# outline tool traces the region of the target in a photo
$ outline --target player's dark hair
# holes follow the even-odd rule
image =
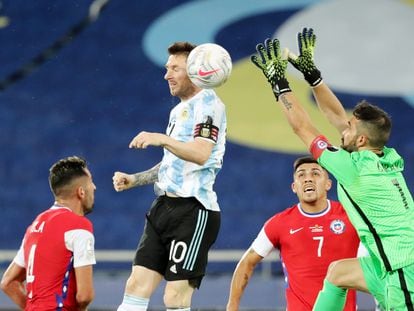
[[[293,165],[294,171],[295,173],[297,169],[297,168],[303,164],[314,163],[319,164],[313,157],[309,156],[304,156],[296,159]]]
[[[368,132],[369,145],[373,147],[379,148],[383,148],[387,142],[389,138],[391,130],[392,124],[390,116],[386,112],[380,108],[364,100],[356,105],[353,111],[355,118],[361,121],[363,126]]]
[[[176,42],[171,45],[168,47],[168,51],[169,55],[184,54],[188,56],[188,54],[197,46],[195,45],[185,41],[181,41],[183,42]]]
[[[60,160],[53,164],[49,171],[49,184],[52,191],[55,196],[58,196],[63,188],[64,187],[71,183],[74,179],[85,176],[88,176],[85,170],[87,167],[86,161],[79,157],[75,156],[71,156]]]

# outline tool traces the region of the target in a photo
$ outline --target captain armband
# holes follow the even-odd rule
[[[313,158],[317,160],[320,156],[324,150],[331,146],[331,145],[326,137],[322,135],[319,135],[313,140],[310,146],[310,153],[312,154]]]
[[[219,131],[218,127],[212,124],[212,118],[208,117],[206,121],[207,122],[197,124],[195,127],[193,136],[194,138],[198,137],[205,138],[211,140],[215,143],[217,142]]]

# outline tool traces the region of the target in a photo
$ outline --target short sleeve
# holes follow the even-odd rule
[[[211,141],[216,144],[220,131],[225,131],[223,127],[225,116],[225,109],[223,104],[214,92],[215,91],[204,91],[202,95],[201,102],[197,106],[195,110],[194,121],[194,130],[193,137],[206,139]]]
[[[13,260],[15,263],[21,267],[25,267],[24,250],[23,248],[24,240],[23,240],[19,249],[16,255]]]
[[[274,248],[273,244],[272,243],[266,234],[264,228],[262,228],[255,240],[253,242],[251,246],[252,249],[258,254],[263,257],[266,257]]]
[[[76,229],[65,232],[65,242],[67,249],[73,252],[74,260],[74,268],[88,265],[92,265],[96,263],[95,257],[94,244],[94,237],[92,233],[84,229]]]

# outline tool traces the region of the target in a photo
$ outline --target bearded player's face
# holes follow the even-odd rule
[[[85,194],[82,200],[82,207],[84,214],[85,215],[91,213],[93,209],[94,203],[94,193],[96,189],[96,187],[92,179],[92,175],[88,169],[85,169],[86,174],[89,176],[85,177],[85,181],[83,186],[85,193]]]
[[[358,146],[357,143],[359,137],[357,128],[358,122],[358,120],[354,117],[348,122],[348,126],[344,130],[342,133],[341,142],[341,148],[349,152],[353,152],[358,150]]]

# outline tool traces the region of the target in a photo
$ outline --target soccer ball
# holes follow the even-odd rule
[[[191,51],[187,59],[187,72],[190,79],[196,86],[205,89],[211,89],[220,86],[226,82],[231,73],[232,67],[232,62],[229,54],[222,46],[212,43],[206,43],[198,46]]]

